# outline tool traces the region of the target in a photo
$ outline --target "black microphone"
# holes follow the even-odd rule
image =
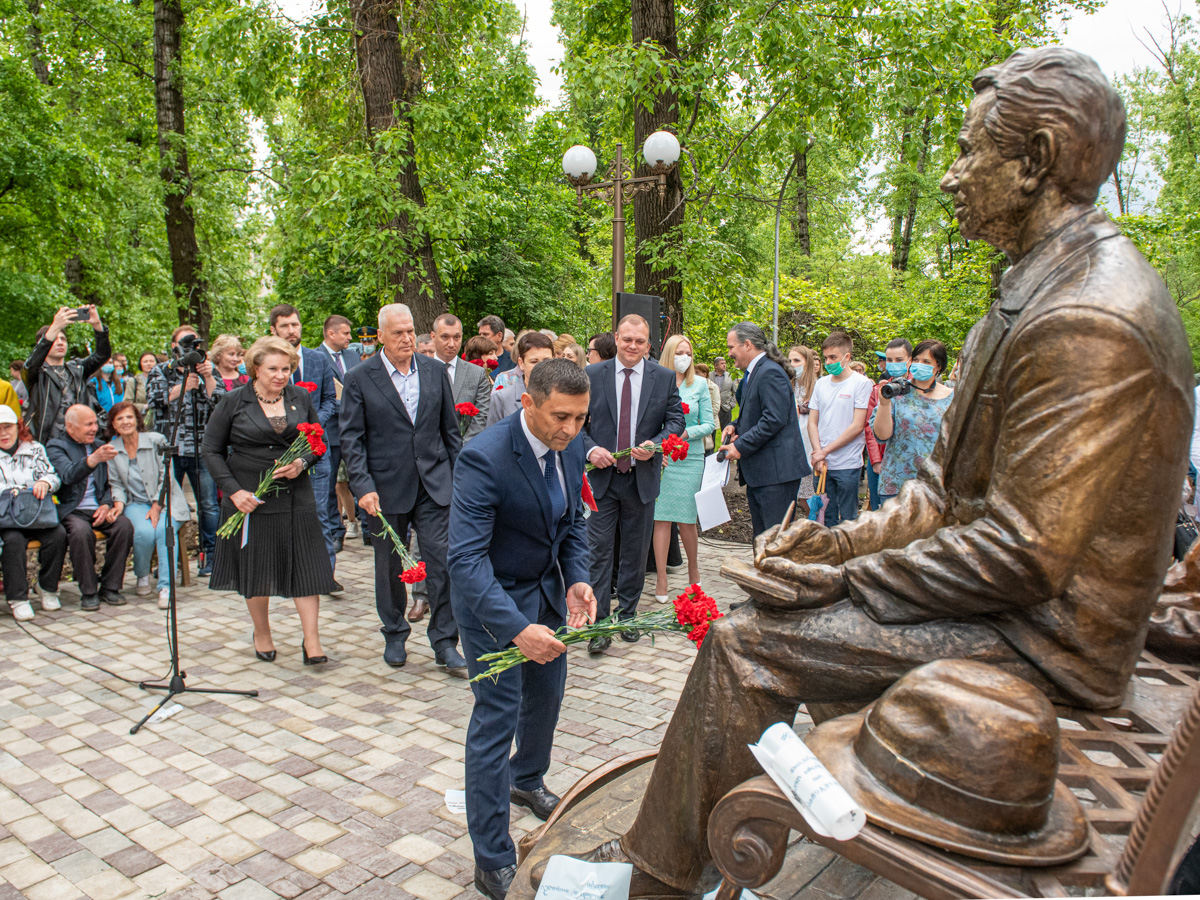
[[[724,462],[727,456],[727,449],[722,449],[717,452],[717,459],[718,463]]]

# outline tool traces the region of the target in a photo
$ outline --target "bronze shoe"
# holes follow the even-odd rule
[[[691,898],[699,895],[689,891],[678,889],[659,880],[639,869],[625,854],[619,839],[613,839],[600,845],[587,853],[574,857],[587,862],[610,863],[630,863],[633,867],[629,896],[630,900],[674,900],[674,898]],[[549,862],[548,858],[534,866],[530,874],[530,881],[535,891],[539,888]]]
[[[407,618],[409,622],[417,622],[422,620],[428,612],[428,604],[424,597],[418,596],[414,596],[412,604],[407,614]]]

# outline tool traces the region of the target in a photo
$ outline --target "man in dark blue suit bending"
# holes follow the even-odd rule
[[[588,412],[589,379],[571,360],[544,361],[533,370],[520,410],[480,434],[458,455],[451,508],[449,560],[452,605],[472,678],[487,668],[477,660],[485,654],[515,645],[532,661],[472,684],[475,702],[466,742],[466,796],[468,825],[475,856],[475,888],[494,900],[503,900],[516,872],[516,850],[509,834],[510,802],[527,807],[545,821],[560,800],[544,786],[565,684],[566,648],[553,634],[565,623],[577,628],[595,620],[596,602],[589,583],[588,547],[581,495],[585,451],[580,433]],[[517,751],[508,756],[515,735]]]
[[[791,381],[792,369],[757,324],[741,321],[727,335],[727,347],[736,364],[746,372],[738,387],[739,419],[724,429],[722,439],[727,445],[727,458],[738,461],[739,480],[747,487],[747,498],[755,536],[781,523],[790,504],[796,500],[801,479],[812,473],[805,456]]]

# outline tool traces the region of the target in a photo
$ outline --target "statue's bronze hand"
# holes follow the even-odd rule
[[[820,564],[803,564],[779,557],[771,557],[757,566],[763,573],[784,579],[795,586],[797,596],[793,599],[783,599],[756,593],[753,600],[756,605],[783,610],[798,610],[815,609],[827,606],[849,597],[848,589],[841,567]]]
[[[828,565],[840,565],[843,561],[833,530],[813,521],[802,519],[783,530],[776,526],[765,531],[755,540],[755,565],[763,571],[763,563],[768,559],[782,557],[798,563],[820,563]]]

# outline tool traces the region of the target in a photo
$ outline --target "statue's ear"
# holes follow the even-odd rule
[[[1057,159],[1058,147],[1056,135],[1050,129],[1039,129],[1030,136],[1027,143],[1027,154],[1025,160],[1022,188],[1028,195],[1037,191],[1045,177],[1053,167]]]

